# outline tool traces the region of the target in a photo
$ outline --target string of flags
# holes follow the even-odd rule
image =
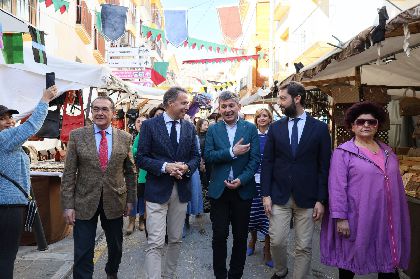
[[[190,60],[186,60],[181,63],[185,64],[200,64],[219,63],[234,62],[238,62],[245,61],[262,59],[264,56],[264,54],[257,54],[255,55],[238,56],[230,57],[214,58],[206,59]]]
[[[69,1],[63,0],[39,0],[40,4],[41,3],[45,2],[45,4],[47,8],[53,4],[56,12],[59,10],[61,14],[62,14],[67,11],[68,11],[69,5]]]

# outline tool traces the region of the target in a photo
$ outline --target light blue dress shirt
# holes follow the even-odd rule
[[[108,160],[109,160],[112,153],[112,126],[110,125],[106,130],[105,128],[107,141],[108,149]],[[96,145],[98,154],[99,154],[99,150],[101,139],[102,139],[101,130],[96,124],[94,124],[94,128]]]
[[[304,113],[299,116],[296,116],[301,119],[297,122],[298,134],[298,143],[299,143],[301,138],[306,121],[307,116],[306,112],[302,112]],[[292,130],[294,123],[294,118],[289,118],[288,121],[289,141],[291,145],[291,140]]]

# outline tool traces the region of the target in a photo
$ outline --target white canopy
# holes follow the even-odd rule
[[[29,32],[28,27],[29,23],[28,23],[1,9],[0,10],[0,22],[2,25],[3,32],[22,32],[24,33]]]
[[[91,87],[105,87],[109,81],[111,73],[109,69],[100,65],[91,65],[75,62],[68,61],[47,55],[48,65],[37,63],[34,61],[31,47],[25,44],[24,49],[24,64],[5,64],[2,54],[0,57],[0,104],[17,110],[21,113],[16,117],[19,118],[25,116],[33,110],[41,98],[43,90],[45,89],[45,74],[49,72],[55,72],[56,84],[60,93],[69,90],[76,90]]]

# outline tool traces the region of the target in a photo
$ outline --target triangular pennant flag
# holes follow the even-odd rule
[[[102,24],[102,32],[104,36],[107,40],[113,41],[117,40],[123,36],[125,32],[125,25],[127,17],[127,12],[128,8],[122,6],[107,4],[102,4],[101,16]]]
[[[65,0],[53,0],[53,2],[55,10],[56,11],[60,10],[61,14],[63,14],[67,9],[68,11],[69,6],[69,2]]]
[[[23,42],[22,33],[5,33],[7,34],[3,34],[3,50],[2,50],[5,63],[8,64],[24,63],[23,54]]]
[[[45,48],[45,43],[44,32],[36,29],[32,26],[28,26],[30,35],[31,35],[32,39],[32,49],[34,57],[34,61],[38,63],[45,64],[47,64],[47,60]]]
[[[0,49],[3,49],[3,36],[2,29],[2,25],[0,22]]]
[[[160,84],[166,80],[166,76],[169,64],[169,62],[154,62],[152,71],[151,72],[151,80],[155,83],[153,84],[158,85]]]

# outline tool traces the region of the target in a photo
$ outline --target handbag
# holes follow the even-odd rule
[[[45,138],[58,139],[60,136],[60,107],[58,106],[57,105],[57,109],[53,111],[48,111],[48,113],[44,122],[41,128],[36,134],[37,137],[41,138]]]
[[[32,228],[35,218],[36,214],[38,214],[38,209],[36,203],[36,201],[22,188],[16,181],[4,174],[0,172],[0,176],[1,176],[8,180],[18,188],[28,200],[27,209],[27,213],[25,222],[24,226],[24,230],[28,232],[32,232]]]
[[[78,115],[69,115],[67,112],[67,108],[68,102],[66,101],[64,105],[63,112],[62,130],[61,131],[60,139],[63,143],[67,143],[69,140],[70,133],[75,129],[79,128],[84,126],[84,113],[83,106],[82,97],[80,92],[77,92],[77,96],[79,101],[80,107],[80,112],[82,112]]]
[[[407,97],[406,94],[408,90],[408,88],[404,93],[403,98],[400,99],[400,115],[403,116],[413,116],[420,115],[420,99],[416,97],[416,91],[412,88],[413,93],[413,97]]]

